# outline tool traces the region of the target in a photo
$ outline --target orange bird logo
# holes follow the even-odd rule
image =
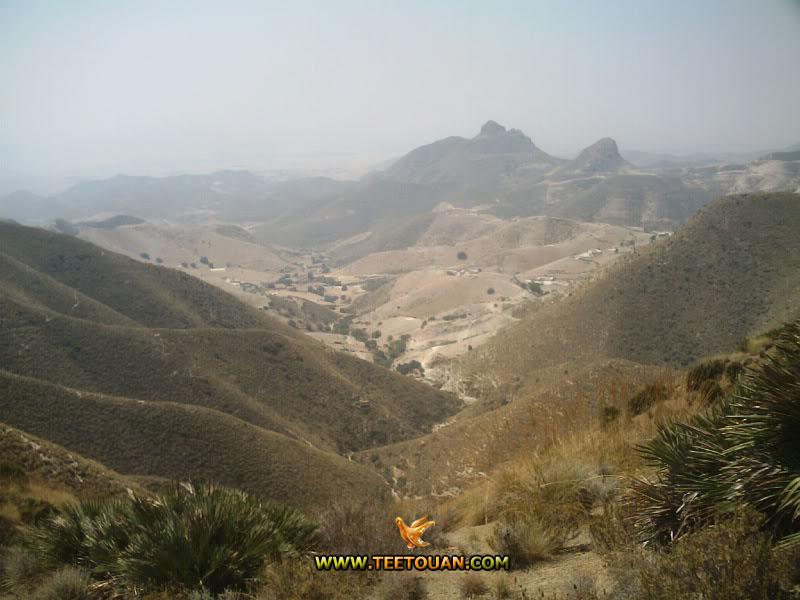
[[[426,521],[428,514],[424,517],[416,520],[410,525],[406,525],[401,517],[398,516],[394,521],[398,527],[401,536],[406,543],[408,548],[421,547],[430,545],[421,539],[422,534],[430,527],[435,525],[435,521]]]

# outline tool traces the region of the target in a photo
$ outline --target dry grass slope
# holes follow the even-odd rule
[[[325,452],[210,409],[165,402],[149,402],[82,392],[0,371],[0,397],[4,398],[3,418],[9,424],[102,463],[120,473],[136,475],[154,475],[171,479],[199,478],[247,490],[268,498],[307,507],[347,494],[357,498],[380,496],[387,490],[378,477],[365,468],[331,452]]]
[[[5,424],[0,424],[0,464],[7,468],[11,467],[25,473],[27,477],[43,481],[52,486],[66,489],[81,498],[103,497],[124,492],[129,489],[138,491],[139,487],[134,482],[98,463],[46,440]]]

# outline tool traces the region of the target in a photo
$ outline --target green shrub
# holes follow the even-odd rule
[[[724,398],[720,404],[697,415],[687,422],[661,426],[655,439],[640,447],[643,457],[658,470],[654,478],[638,480],[634,486],[635,502],[639,509],[637,523],[643,540],[667,543],[730,512],[739,505],[748,505],[766,515],[770,527],[788,544],[800,542],[800,459],[797,442],[800,437],[800,322],[786,329],[783,337],[775,343],[774,351],[763,357],[761,363],[741,375],[731,396]]]
[[[130,498],[84,504],[66,509],[62,514],[34,531],[34,546],[46,565],[70,564],[82,566],[98,574],[110,574],[130,586],[172,586],[192,588],[202,587],[216,594],[230,587],[241,587],[258,576],[265,561],[295,555],[307,549],[315,536],[316,526],[295,509],[279,504],[263,502],[246,492],[205,484],[175,484],[154,498]]]
[[[91,600],[91,595],[89,589],[89,576],[86,571],[72,567],[64,567],[48,575],[35,590],[31,598],[33,600]]]
[[[390,368],[392,364],[392,360],[381,350],[376,350],[373,354],[373,362],[386,368]]]
[[[420,371],[420,373],[424,375],[424,369],[421,363],[417,360],[413,360],[405,363],[401,363],[397,365],[397,371],[401,374],[405,375],[415,370],[415,369]]]
[[[350,331],[350,335],[351,335],[357,340],[361,342],[366,342],[369,338],[369,336],[365,329],[355,328]]]

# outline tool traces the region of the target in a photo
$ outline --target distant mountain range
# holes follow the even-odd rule
[[[613,139],[603,138],[571,160],[558,159],[541,150],[520,131],[488,121],[474,138],[449,137],[411,151],[385,170],[357,183],[310,211],[301,206],[253,231],[264,239],[286,244],[324,244],[369,232],[371,239],[358,241],[365,253],[411,247],[427,228],[434,208],[448,205],[506,218],[540,215],[672,231],[708,201],[730,191],[795,190],[800,184],[795,162],[759,161],[735,168],[705,167],[701,170],[645,170],[624,159]],[[347,260],[359,256],[349,250]]]
[[[624,158],[611,138],[600,139],[571,160],[554,157],[537,147],[524,133],[489,120],[473,138],[449,137],[415,149],[380,171],[355,182],[342,182],[322,177],[273,182],[244,171],[225,171],[204,175],[185,175],[160,178],[123,176],[77,184],[57,196],[45,198],[21,191],[0,199],[0,217],[43,222],[59,217],[71,220],[98,220],[117,214],[129,214],[146,219],[164,219],[184,224],[237,223],[249,222],[252,235],[261,241],[295,247],[322,246],[366,233],[372,238],[363,248],[372,251],[412,247],[437,207],[447,205],[505,218],[547,216],[672,231],[707,202],[726,193],[800,189],[800,164],[794,147],[747,162],[729,162],[740,155],[695,155],[680,157],[631,152]],[[707,164],[723,158],[728,164]]]
[[[289,207],[300,203],[313,205],[315,199],[333,194],[346,187],[348,183],[320,177],[282,181],[268,180],[246,171],[221,171],[203,175],[181,175],[157,177],[118,175],[109,179],[81,182],[54,196],[45,197],[27,192],[15,192],[0,199],[0,216],[27,222],[48,222],[57,217],[73,220],[93,219],[128,213],[144,218],[167,219],[182,223],[204,223],[211,219],[234,222],[267,220],[278,216]]]
[[[689,154],[679,155],[664,153],[647,152],[629,149],[623,151],[624,156],[637,167],[649,169],[671,169],[689,167],[695,167],[753,161],[759,159],[771,159],[772,155],[780,153],[800,151],[800,142],[779,150],[736,152],[724,152],[712,153],[700,152]]]

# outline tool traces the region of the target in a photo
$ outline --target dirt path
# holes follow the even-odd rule
[[[611,588],[611,581],[600,556],[592,550],[589,536],[583,532],[572,544],[551,560],[543,561],[525,569],[484,573],[447,571],[427,572],[399,572],[388,575],[396,579],[421,577],[429,600],[465,600],[469,598],[493,599],[498,598],[497,589],[502,579],[511,593],[510,599],[548,599],[565,600],[574,598],[593,588],[601,594]],[[442,554],[459,555],[495,554],[487,542],[493,528],[493,523],[483,526],[467,527],[448,533],[445,540],[450,546],[442,549]],[[486,585],[485,593],[478,595],[465,595],[462,586],[465,578],[478,579]],[[375,599],[381,598],[379,590]]]

